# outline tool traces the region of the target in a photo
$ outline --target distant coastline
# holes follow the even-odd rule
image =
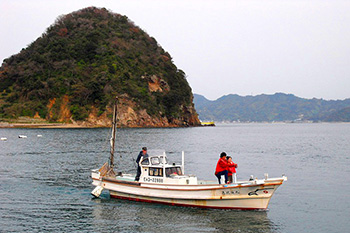
[[[292,94],[278,93],[271,95],[263,94],[256,96],[241,96],[234,94],[226,95],[216,100],[212,101],[207,99],[202,95],[194,94],[194,104],[200,119],[205,121],[226,122],[288,122],[292,123],[321,122],[350,122],[350,98],[342,100],[307,99],[298,97]]]

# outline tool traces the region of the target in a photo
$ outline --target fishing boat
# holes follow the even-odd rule
[[[139,181],[135,181],[135,174],[125,174],[115,171],[114,166],[114,152],[117,112],[117,104],[115,104],[112,125],[111,149],[109,163],[107,161],[101,168],[92,170],[91,176],[92,180],[92,185],[96,186],[91,193],[94,197],[99,197],[103,190],[108,190],[111,197],[136,201],[165,204],[169,205],[193,207],[222,209],[263,210],[267,209],[271,198],[279,186],[288,179],[285,175],[275,178],[268,178],[267,173],[263,179],[251,178],[245,181],[237,181],[236,183],[224,184],[219,184],[214,181],[206,181],[197,179],[195,175],[185,175],[184,156],[184,152],[182,152],[182,160],[181,164],[169,163],[165,151],[150,151],[148,157],[140,160],[141,173]]]

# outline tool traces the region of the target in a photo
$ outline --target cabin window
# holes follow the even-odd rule
[[[163,169],[161,168],[149,168],[149,176],[161,176],[162,178],[163,174]]]
[[[166,176],[169,177],[171,175],[183,175],[182,172],[181,168],[179,167],[169,167],[171,168],[166,168]]]
[[[143,165],[149,165],[149,159],[147,158],[145,159],[143,159],[141,163]]]
[[[159,158],[157,157],[152,157],[151,160],[152,165],[159,165],[160,163]]]

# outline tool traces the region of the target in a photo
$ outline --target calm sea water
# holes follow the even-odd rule
[[[8,141],[0,141],[0,232],[69,232],[73,231],[88,232],[275,232],[349,232],[350,206],[350,124],[233,124],[214,127],[170,129],[120,129],[117,133],[117,157],[118,169],[125,172],[135,172],[134,159],[142,146],[155,149],[166,149],[170,161],[181,162],[181,150],[185,151],[186,173],[195,174],[201,179],[216,180],[213,174],[220,152],[226,151],[238,165],[238,179],[246,179],[251,175],[262,178],[264,173],[268,172],[270,177],[288,175],[288,180],[277,191],[271,200],[268,211],[206,210],[193,208],[175,207],[111,199],[106,191],[99,199],[93,199],[90,194],[91,190],[90,170],[101,166],[108,158],[110,129],[0,129],[0,137],[7,137]],[[28,139],[18,139],[19,134],[27,135]]]

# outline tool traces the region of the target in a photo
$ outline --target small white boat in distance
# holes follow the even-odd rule
[[[18,138],[27,138],[27,136],[25,135],[18,135]]]
[[[37,134],[37,137],[41,137],[43,136],[39,134],[38,136]]]
[[[8,139],[5,137],[1,137],[0,140],[2,141],[6,141]]]
[[[184,153],[182,153],[182,164],[178,165],[168,163],[165,152],[154,152],[149,151],[149,157],[141,159],[139,163],[141,170],[140,181],[135,181],[135,174],[123,174],[114,170],[114,147],[116,119],[116,104],[113,118],[110,163],[106,163],[99,169],[94,169],[91,174],[92,184],[97,187],[91,192],[95,197],[99,197],[104,188],[108,190],[111,197],[115,198],[146,202],[180,206],[207,208],[255,210],[260,209],[264,210],[268,208],[269,201],[277,189],[283,182],[287,180],[286,176],[275,178],[269,178],[266,173],[264,179],[254,179],[228,184],[219,184],[214,181],[206,181],[198,180],[195,175],[184,175]]]

